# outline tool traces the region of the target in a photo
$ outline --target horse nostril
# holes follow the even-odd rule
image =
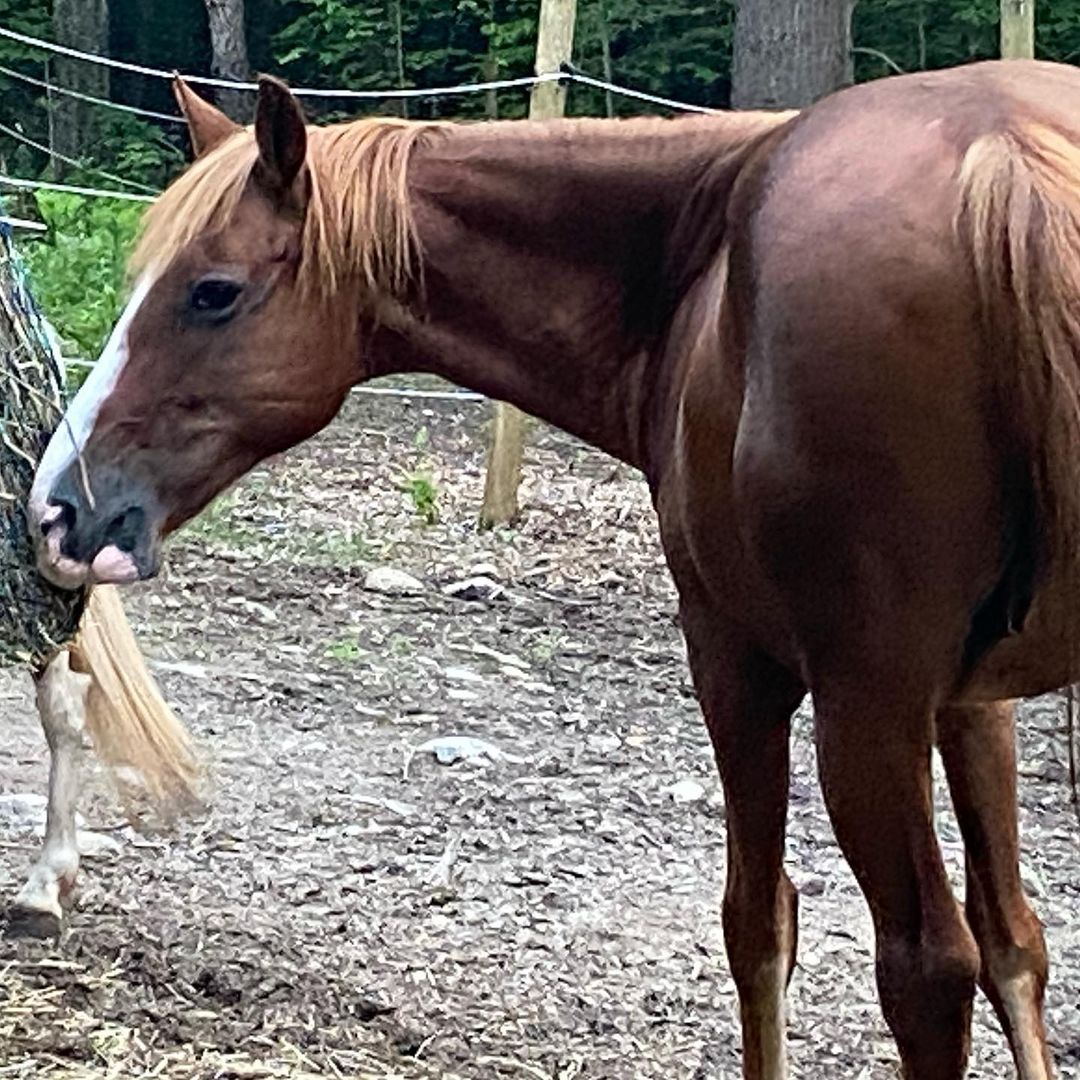
[[[145,524],[145,511],[139,506],[130,506],[112,518],[105,531],[103,539],[104,545],[113,545],[123,552],[134,552]]]
[[[72,532],[76,519],[76,509],[71,503],[60,499],[55,499],[50,502],[48,510],[42,517],[40,524],[42,535],[46,537],[52,529],[59,524],[64,526],[66,532]]]

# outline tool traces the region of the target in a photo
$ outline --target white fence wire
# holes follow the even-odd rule
[[[708,114],[719,111],[656,95],[597,79],[572,69],[557,72],[439,87],[368,90],[302,87],[290,88],[297,97],[352,99],[375,101],[443,97],[524,88],[547,82],[570,82],[677,111]],[[0,37],[46,52],[109,68],[155,78],[173,79],[177,72],[119,60],[65,46],[0,26]],[[184,124],[184,118],[81,93],[0,65],[0,75],[100,106],[159,121]],[[21,178],[0,174],[0,185],[16,189],[56,191],[89,197],[151,203],[155,195]],[[356,387],[354,393],[414,400],[447,400],[465,403],[487,401],[483,395],[465,391],[427,390],[403,387]],[[182,79],[194,85],[250,91],[258,90],[258,83],[184,74]],[[152,192],[147,186],[67,158],[61,160],[120,184]],[[55,151],[0,123],[0,132],[56,157]],[[0,216],[0,223],[41,232],[47,228],[42,223]],[[95,362],[75,358],[65,362],[70,366],[92,368]]]

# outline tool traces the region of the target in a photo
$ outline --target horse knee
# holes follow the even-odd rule
[[[882,978],[900,994],[909,990],[937,992],[947,999],[973,993],[980,968],[980,954],[971,933],[963,933],[950,940],[921,941],[914,944],[905,939],[896,938],[883,942],[880,948],[877,965]]]
[[[778,965],[783,966],[785,983],[794,966],[797,938],[798,894],[786,873],[782,871],[777,882],[757,887],[736,872],[730,872],[724,900],[722,918],[727,955],[735,983],[742,994],[752,993],[763,977],[772,979]]]
[[[991,932],[983,936],[977,931],[983,951],[984,966],[996,969],[1004,976],[1030,974],[1045,984],[1048,974],[1048,958],[1042,924],[1028,903],[1024,902],[1007,922],[1007,932],[999,942]]]
[[[995,986],[1014,981],[1032,981],[1041,995],[1048,979],[1049,963],[1042,924],[1019,888],[1009,902],[991,907],[976,884],[971,887],[967,907],[968,918],[980,948],[982,964],[981,981],[991,995]]]
[[[900,936],[879,938],[877,976],[883,1010],[907,1061],[917,1060],[924,1055],[931,1054],[944,1075],[954,1075],[948,1069],[961,1069],[967,1054],[971,1012],[981,961],[975,939],[961,918],[947,929],[927,935],[916,941]],[[954,1057],[955,1063],[943,1060]]]

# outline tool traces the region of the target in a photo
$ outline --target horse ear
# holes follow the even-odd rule
[[[282,200],[289,196],[304,164],[307,146],[306,122],[300,104],[284,83],[270,76],[260,76],[255,118],[255,131],[259,154],[259,180],[274,200]]]
[[[241,128],[222,112],[195,93],[177,74],[173,80],[173,90],[178,104],[188,124],[189,133],[196,158],[204,156]]]

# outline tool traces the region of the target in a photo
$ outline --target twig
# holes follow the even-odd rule
[[[856,46],[851,49],[852,54],[859,54],[871,56],[882,61],[896,74],[901,75],[908,74],[905,70],[884,52],[876,48],[861,46]]]

